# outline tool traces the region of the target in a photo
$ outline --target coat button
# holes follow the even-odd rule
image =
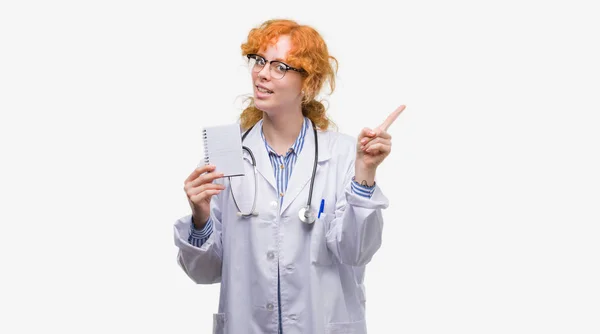
[[[267,258],[270,260],[274,259],[275,256],[273,252],[271,251],[270,250],[267,254]]]
[[[293,264],[292,266],[291,264],[286,267],[287,271],[292,272],[293,272],[295,268]]]
[[[267,310],[272,311],[274,309],[274,305],[272,303],[268,303],[266,306]]]
[[[290,314],[289,317],[290,320],[296,321],[298,318],[296,314]]]

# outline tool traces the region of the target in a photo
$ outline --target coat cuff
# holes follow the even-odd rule
[[[352,183],[355,181],[352,181],[346,188],[346,199],[347,203],[355,207],[361,207],[369,209],[384,209],[389,206],[389,202],[388,198],[384,195],[379,186],[380,185],[375,184],[372,190],[372,194],[370,198],[365,197],[361,195],[354,193]]]

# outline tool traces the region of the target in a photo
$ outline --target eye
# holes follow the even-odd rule
[[[286,71],[287,71],[287,69],[286,65],[282,64],[283,63],[278,63],[275,69],[279,72],[282,73]]]
[[[255,60],[257,65],[262,66],[264,66],[266,64],[266,60],[263,58],[259,56],[255,56]]]

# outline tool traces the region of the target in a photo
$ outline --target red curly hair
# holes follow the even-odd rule
[[[279,36],[285,35],[289,36],[292,43],[292,47],[287,56],[286,62],[295,67],[304,69],[302,88],[305,93],[302,103],[302,109],[303,115],[309,118],[319,129],[326,130],[332,122],[326,115],[326,109],[322,102],[315,100],[315,98],[325,83],[329,82],[330,92],[333,93],[335,86],[335,77],[338,67],[337,59],[329,55],[327,46],[320,34],[312,27],[305,25],[300,25],[294,21],[283,19],[268,20],[249,32],[247,41],[241,45],[242,55],[256,53],[276,43]],[[242,129],[248,129],[259,121],[263,116],[263,112],[255,107],[254,99],[250,97],[248,106],[240,116]]]

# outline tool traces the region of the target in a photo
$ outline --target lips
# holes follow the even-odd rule
[[[265,87],[260,85],[257,85],[255,86],[259,93],[260,92],[266,94],[273,94],[273,91],[270,90]]]

